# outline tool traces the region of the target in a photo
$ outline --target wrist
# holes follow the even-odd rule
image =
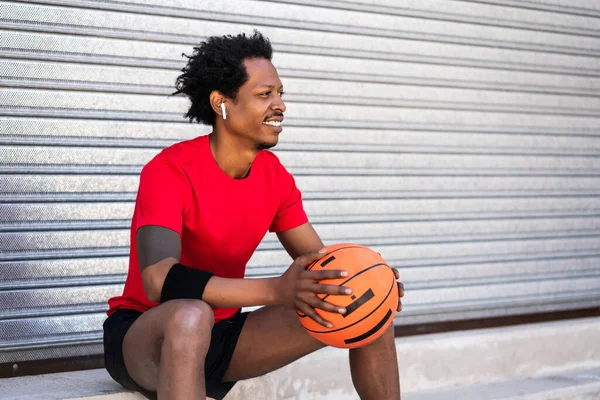
[[[279,290],[280,285],[281,277],[273,277],[271,278],[266,278],[267,282],[267,297],[268,305],[281,305]]]

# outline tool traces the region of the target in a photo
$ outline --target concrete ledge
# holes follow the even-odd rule
[[[3,399],[20,400],[35,400],[77,399],[112,400],[135,400],[146,399],[141,395],[125,392],[123,388],[113,380],[104,369],[51,374],[2,379],[0,384]]]
[[[484,384],[471,385],[441,390],[408,393],[404,396],[404,400],[436,400],[440,399],[451,400],[490,400],[494,399],[513,400],[589,399],[600,399],[600,363],[594,368],[561,371],[560,374],[539,375],[526,379],[517,379]]]
[[[405,394],[455,387],[524,379],[534,376],[553,374],[559,375],[570,370],[596,368],[600,363],[600,317],[575,320],[419,336],[396,339],[401,376],[402,390]],[[351,381],[346,350],[328,348],[317,352],[271,374],[239,383],[228,396],[226,400],[269,399],[357,399]],[[102,370],[68,373],[5,379],[0,382],[2,389],[2,399],[17,400],[91,399],[96,400],[142,400],[142,396],[126,393]]]

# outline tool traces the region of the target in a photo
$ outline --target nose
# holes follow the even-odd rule
[[[281,111],[279,112],[284,113],[286,111],[286,107],[285,103],[282,98],[278,96],[275,101],[271,104],[271,108],[274,110]]]

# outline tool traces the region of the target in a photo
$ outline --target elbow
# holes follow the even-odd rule
[[[160,293],[152,292],[147,292],[148,299],[153,302],[157,302],[156,303],[160,302]]]
[[[142,282],[144,285],[144,289],[147,299],[156,303],[160,301],[160,297],[162,290],[162,288],[168,273],[172,266],[177,263],[177,259],[173,258],[167,258],[142,270]]]
[[[148,299],[153,302],[159,302],[160,300],[162,287],[162,283],[157,281],[155,274],[148,273],[148,268],[142,274],[142,278],[145,294]]]
[[[162,288],[167,274],[172,266],[178,262],[178,260],[174,258],[167,258],[142,270],[142,280],[145,293],[148,300],[155,302],[159,302],[161,297]]]
[[[144,286],[145,292],[148,299],[153,302],[160,302],[161,295],[161,291],[155,287],[149,286],[148,288],[145,284]]]

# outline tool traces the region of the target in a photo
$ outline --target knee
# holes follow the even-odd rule
[[[394,324],[391,324],[382,334],[378,339],[373,342],[374,343],[379,343],[386,346],[391,346],[395,347],[395,329]]]
[[[173,342],[181,344],[178,347],[187,345],[192,346],[204,345],[208,346],[210,342],[211,332],[214,322],[214,315],[210,305],[200,300],[183,299],[179,300],[172,300],[168,302],[171,308],[169,317],[166,326],[164,339]]]
[[[377,340],[385,341],[387,342],[391,341],[395,343],[395,327],[393,323],[391,323]]]

